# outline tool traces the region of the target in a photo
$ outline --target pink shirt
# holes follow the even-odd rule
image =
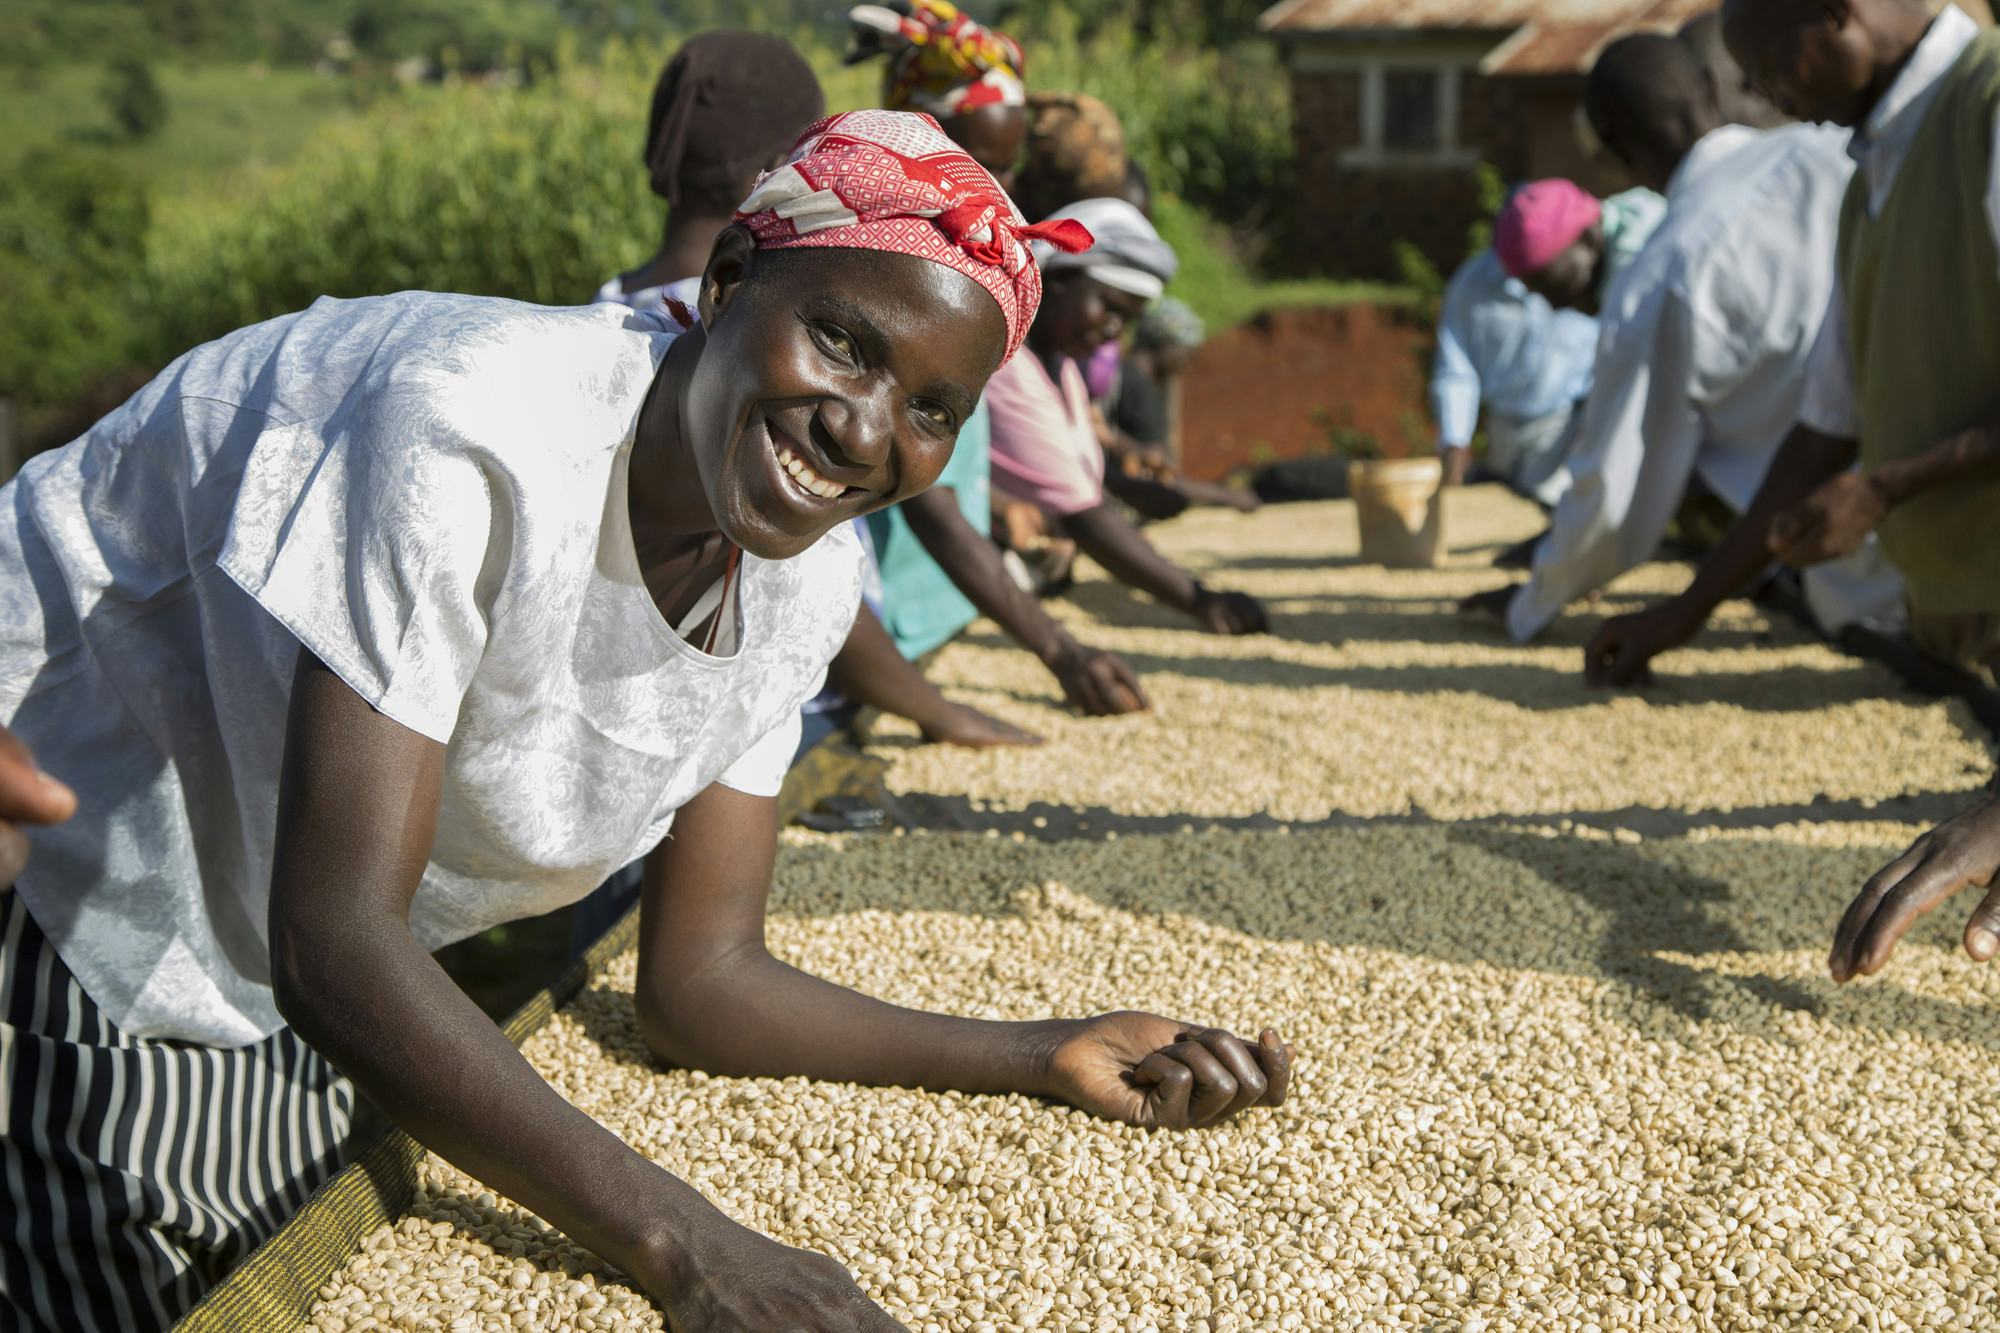
[[[985,398],[992,417],[991,463],[993,488],[1063,518],[1098,506],[1103,500],[1105,457],[1095,433],[1087,387],[1076,362],[1065,358],[1060,365],[1060,385],[1050,377],[1040,359],[1026,347],[988,381]]]

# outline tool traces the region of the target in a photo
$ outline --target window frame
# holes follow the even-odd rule
[[[1464,170],[1477,166],[1483,156],[1478,148],[1461,142],[1460,127],[1466,77],[1477,76],[1482,50],[1441,44],[1395,43],[1366,51],[1305,48],[1296,52],[1291,62],[1295,74],[1341,74],[1358,76],[1361,143],[1340,148],[1338,158],[1340,167],[1365,169]],[[1427,149],[1400,149],[1387,146],[1387,78],[1390,72],[1428,73],[1434,77],[1438,119],[1438,145]]]

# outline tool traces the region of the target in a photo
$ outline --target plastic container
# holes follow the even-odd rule
[[[1434,457],[1403,460],[1359,460],[1349,463],[1349,487],[1357,508],[1362,562],[1393,568],[1430,568],[1439,565],[1445,548],[1442,517],[1443,463]]]

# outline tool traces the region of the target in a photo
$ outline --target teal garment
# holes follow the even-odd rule
[[[1612,285],[1631,265],[1664,221],[1667,209],[1666,199],[1649,189],[1637,188],[1607,197],[1602,202],[1606,252],[1599,294],[1600,301],[1607,301]]]
[[[867,516],[883,587],[883,622],[900,652],[911,661],[944,644],[978,616],[977,610],[923,546],[910,527],[901,505]],[[985,534],[990,528],[990,416],[983,398],[961,428],[951,459],[934,485],[952,490],[960,510],[976,531]]]

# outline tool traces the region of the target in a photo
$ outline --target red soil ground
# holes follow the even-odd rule
[[[1237,468],[1333,450],[1333,433],[1347,429],[1374,435],[1388,457],[1422,453],[1430,448],[1430,427],[1425,399],[1426,351],[1432,334],[1406,308],[1357,305],[1332,309],[1300,309],[1269,312],[1209,339],[1182,382],[1183,462],[1189,476],[1218,482]]]

